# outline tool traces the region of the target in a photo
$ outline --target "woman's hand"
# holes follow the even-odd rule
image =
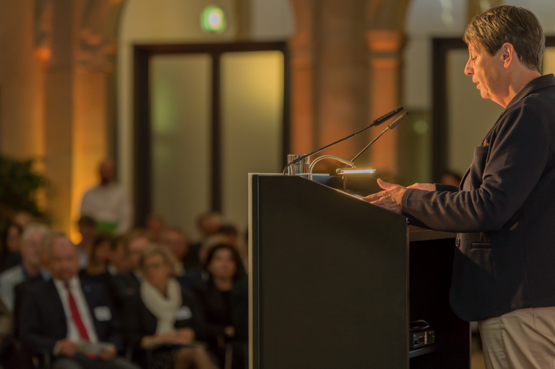
[[[182,328],[178,330],[177,329],[176,343],[185,344],[189,344],[193,342],[195,338],[195,333],[193,329],[191,328]]]
[[[378,185],[385,190],[374,194],[372,194],[364,198],[364,200],[374,205],[381,207],[385,209],[396,213],[401,214],[401,208],[402,198],[404,194],[407,190],[407,188],[403,186],[386,182],[378,178]]]
[[[143,336],[141,340],[141,347],[146,347],[152,343],[155,342],[156,338],[155,336]]]

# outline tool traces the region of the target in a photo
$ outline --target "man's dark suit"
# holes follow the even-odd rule
[[[122,273],[118,274],[112,277],[113,290],[113,294],[115,302],[118,306],[118,309],[122,309],[126,302],[128,298],[135,295],[139,293],[140,287],[141,282],[135,273],[131,272],[126,273]]]
[[[23,343],[38,352],[47,352],[52,354],[57,341],[67,338],[68,331],[64,309],[54,282],[50,280],[30,287],[28,295],[23,302],[21,313],[22,318],[19,323],[19,337]],[[109,342],[115,345],[119,352],[122,347],[122,338],[117,321],[114,316],[109,295],[103,286],[86,280],[80,280],[83,294],[88,305],[98,340],[102,342]],[[108,307],[112,313],[110,319],[99,321],[94,310],[99,307]]]
[[[21,319],[20,315],[24,300],[28,294],[30,289],[35,285],[40,284],[46,281],[45,277],[41,274],[30,278],[20,283],[14,287],[14,309],[13,311],[15,327],[15,333],[17,337],[19,330],[18,326]]]
[[[416,218],[432,229],[458,232],[450,298],[453,309],[460,318],[471,321],[500,316],[511,311],[522,308],[555,306],[555,185],[555,76],[549,75],[536,78],[522,88],[508,105],[479,147],[475,149],[473,162],[462,180],[460,189],[437,185],[437,191],[429,192],[409,188],[402,199],[402,210],[407,215]]]

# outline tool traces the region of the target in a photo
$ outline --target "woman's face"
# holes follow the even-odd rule
[[[233,258],[232,252],[227,249],[218,249],[214,254],[208,266],[208,270],[214,277],[223,278],[233,278],[236,272],[237,267]]]
[[[164,262],[164,258],[159,254],[153,254],[148,256],[144,258],[143,272],[145,279],[151,284],[157,286],[165,286],[171,274],[171,266]]]
[[[7,238],[6,241],[6,245],[9,251],[13,252],[17,252],[20,250],[21,244],[21,236],[17,227],[13,226],[11,226],[8,230]]]

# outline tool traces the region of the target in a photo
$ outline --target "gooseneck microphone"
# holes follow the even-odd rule
[[[283,170],[283,174],[285,174],[288,167],[297,163],[310,156],[320,152],[330,147],[340,143],[361,133],[372,127],[377,126],[383,123],[392,117],[400,112],[405,108],[401,107],[389,112],[382,116],[376,119],[369,125],[361,130],[347,136],[341,139],[329,144],[310,153],[302,156],[294,160],[286,165]],[[392,128],[387,127],[391,130]]]
[[[351,161],[353,162],[363,153],[378,139],[383,135],[386,131],[394,129],[400,122],[402,120],[409,114],[408,112],[404,112],[394,120],[387,125],[389,126],[385,129],[367,145],[358,153],[355,156]]]

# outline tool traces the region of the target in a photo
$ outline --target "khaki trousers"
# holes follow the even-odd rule
[[[484,357],[487,369],[555,369],[555,307],[546,307],[542,308],[529,308],[516,310],[498,317],[492,318],[479,322],[479,327],[483,345]]]

